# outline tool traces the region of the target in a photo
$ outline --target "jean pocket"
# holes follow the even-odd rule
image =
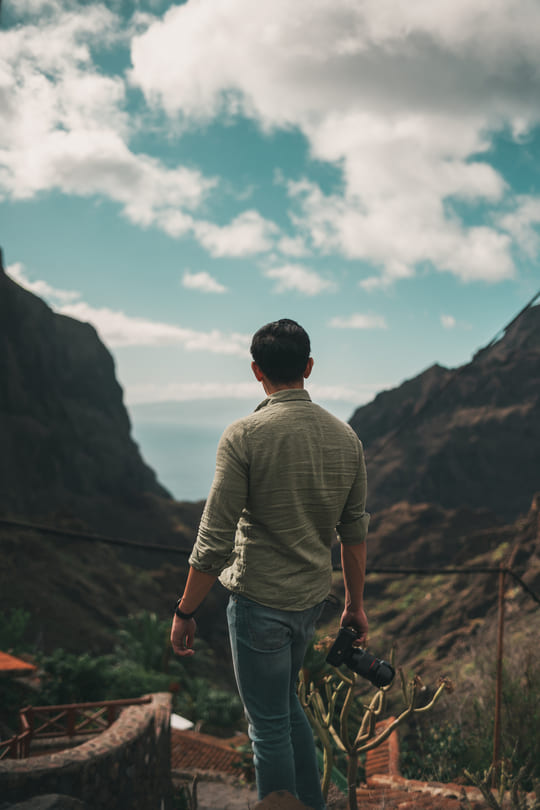
[[[276,651],[288,645],[291,639],[291,629],[276,612],[262,606],[250,607],[247,611],[246,622],[247,630],[249,637],[250,646],[254,649],[262,651]]]

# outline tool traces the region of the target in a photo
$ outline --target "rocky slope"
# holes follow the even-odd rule
[[[105,534],[151,544],[158,543],[188,552],[193,543],[203,504],[178,503],[172,499],[145,463],[131,435],[131,428],[120,385],[116,380],[113,359],[90,325],[56,314],[41,299],[20,287],[5,274],[0,255],[0,518],[43,523],[66,530]],[[0,611],[24,607],[32,616],[28,640],[49,651],[58,646],[77,651],[106,649],[111,643],[111,633],[122,616],[148,609],[168,617],[187,572],[187,554],[137,551],[0,525]],[[210,637],[215,622],[202,620]]]
[[[366,583],[366,609],[370,623],[370,646],[378,655],[387,656],[392,646],[397,645],[397,661],[407,672],[414,671],[433,677],[445,673],[461,681],[460,669],[476,657],[487,656],[486,667],[493,666],[497,623],[498,571],[500,564],[511,562],[511,568],[535,594],[540,595],[540,493],[534,496],[527,512],[514,523],[490,522],[487,512],[471,513],[468,509],[452,510],[425,504],[412,505],[401,503],[381,512],[375,520],[369,538],[368,573]],[[505,636],[509,657],[512,649],[515,660],[525,660],[530,653],[537,650],[537,640],[540,629],[540,604],[508,575],[506,581],[506,623]],[[379,573],[378,569],[389,567],[407,569],[436,569],[427,575],[404,573]],[[494,573],[441,573],[444,568],[494,569]],[[340,614],[335,610],[333,616],[327,614],[328,632],[334,634]],[[336,574],[334,594],[343,602],[343,589],[340,575]]]
[[[0,440],[0,515],[44,520],[57,524],[66,520],[106,534],[118,534],[142,540],[190,544],[200,510],[179,508],[157,480],[154,472],[145,464],[133,439],[121,388],[116,379],[113,360],[92,326],[53,312],[41,299],[20,287],[5,274],[0,256]]]
[[[483,649],[492,664],[497,615],[498,574],[442,574],[439,569],[460,567],[495,568],[512,558],[512,567],[536,593],[540,593],[539,520],[540,463],[540,306],[529,308],[496,343],[478,352],[469,364],[452,371],[435,365],[392,391],[381,392],[371,403],[355,411],[350,423],[364,442],[368,467],[370,523],[366,599],[373,648],[384,655],[395,642],[398,646],[397,660],[407,668],[456,674],[461,660],[469,662]],[[524,656],[540,631],[540,614],[537,602],[520,587],[508,579],[507,637]],[[428,575],[374,573],[379,567],[437,569]],[[334,593],[343,597],[338,574]]]
[[[513,520],[529,506],[533,494],[540,489],[540,465],[538,461],[540,442],[540,305],[526,311],[495,344],[477,353],[469,364],[453,371],[435,365],[397,388],[380,393],[372,402],[356,410],[349,422],[364,442],[370,486],[370,506],[373,511],[384,509],[400,501],[438,504],[446,508],[488,509],[506,520]]]

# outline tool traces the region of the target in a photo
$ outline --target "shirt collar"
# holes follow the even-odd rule
[[[260,410],[268,405],[279,404],[283,402],[294,401],[311,401],[309,393],[304,389],[283,389],[272,394],[264,400],[256,407],[255,411]]]

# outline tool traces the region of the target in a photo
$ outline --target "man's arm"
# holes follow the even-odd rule
[[[341,618],[341,626],[354,626],[359,634],[358,639],[359,643],[367,643],[368,623],[363,604],[363,597],[366,567],[366,538],[370,515],[365,511],[367,492],[367,478],[362,443],[358,441],[359,456],[357,473],[341,516],[337,529],[341,539],[341,555],[345,592],[345,608]]]
[[[366,565],[366,543],[362,542],[354,545],[341,545],[341,555],[345,592],[345,608],[341,618],[341,627],[352,626],[359,632],[358,641],[363,644],[367,643],[368,627],[368,622],[363,605],[363,599]]]
[[[219,444],[216,459],[216,469],[211,491],[207,500],[199,528],[197,539],[189,560],[190,566],[187,582],[179,606],[180,611],[187,614],[192,613],[197,609],[207,595],[220,573],[227,565],[234,546],[235,531],[239,517],[247,501],[248,485],[248,475],[247,464],[243,456],[242,443],[238,438],[235,442],[229,438],[230,428],[223,435]],[[175,615],[173,619],[170,638],[175,653],[182,656],[187,656],[195,654],[192,648],[197,624],[194,619],[182,619]]]
[[[181,611],[187,614],[195,612],[210,590],[218,577],[202,572],[190,567],[188,577],[182,598],[178,606]],[[195,635],[196,623],[194,619],[182,619],[175,614],[173,620],[170,639],[174,652],[181,656],[189,656],[195,654],[192,648]]]
[[[358,464],[355,478],[353,482],[336,528],[343,544],[357,544],[366,540],[370,516],[365,510],[367,494],[367,477],[362,444],[356,437],[358,452]]]

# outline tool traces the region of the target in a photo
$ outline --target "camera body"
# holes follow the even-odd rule
[[[336,667],[346,664],[349,668],[369,681],[378,688],[390,685],[395,675],[395,670],[388,662],[377,658],[362,648],[353,645],[359,635],[353,627],[341,627],[334,643],[327,656],[326,661]]]

